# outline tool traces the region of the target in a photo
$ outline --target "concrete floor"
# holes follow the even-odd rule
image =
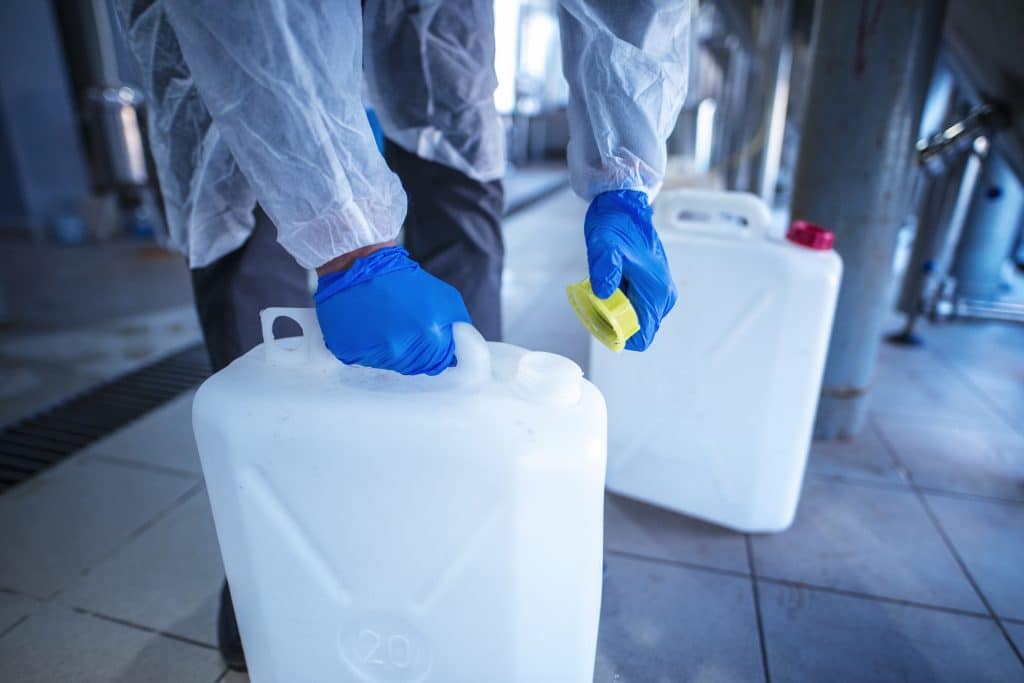
[[[0,338],[0,428],[35,414],[72,396],[201,341],[201,335],[194,307],[189,303],[161,310],[124,316],[60,330],[25,330],[9,331]]]
[[[0,428],[30,416],[91,387],[145,365],[200,340],[198,322],[192,306],[188,273],[183,258],[141,240],[125,238],[99,245],[65,246],[5,238],[0,244]]]
[[[607,560],[596,681],[618,683],[796,681],[1024,681],[1024,332],[1024,328],[991,324],[922,329],[929,345],[921,349],[882,348],[868,429],[856,442],[815,444],[796,522],[788,532],[767,537],[737,534],[618,497],[608,496],[605,531]],[[214,647],[216,596],[223,573],[189,424],[190,395],[184,395],[0,498],[0,679],[9,683],[76,681],[242,683],[247,677],[226,672]],[[563,193],[508,220],[505,310],[507,340],[586,361],[587,339],[565,303],[564,285],[584,275],[579,201]]]

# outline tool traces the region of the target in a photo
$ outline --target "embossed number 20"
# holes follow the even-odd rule
[[[365,627],[359,632],[360,655],[365,663],[377,665],[390,666],[399,669],[408,668],[411,664],[411,644],[408,638],[399,634],[384,635]]]

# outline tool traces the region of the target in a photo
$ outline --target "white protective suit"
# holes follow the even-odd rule
[[[489,0],[367,0],[365,10],[354,0],[117,0],[131,48],[141,64],[149,106],[149,131],[168,219],[170,245],[186,253],[192,268],[204,267],[243,244],[253,227],[252,211],[257,200],[278,227],[278,239],[303,267],[313,268],[356,248],[396,238],[407,210],[405,192],[377,149],[365,114],[361,87],[364,67],[371,100],[387,136],[404,149],[485,182],[500,177],[504,169],[504,131],[492,101],[495,88],[493,6]],[[586,198],[608,189],[658,190],[664,172],[667,140],[685,96],[691,10],[689,0],[562,0],[560,10],[565,74],[570,86],[570,171],[575,192]]]
[[[569,132],[568,160],[572,187],[577,194],[587,200],[602,192],[619,189],[643,190],[653,197],[661,187],[667,159],[666,142],[675,125],[686,94],[689,65],[691,21],[695,7],[689,0],[561,0],[559,13],[564,73],[569,86]]]

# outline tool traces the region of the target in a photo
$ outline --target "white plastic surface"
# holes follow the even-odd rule
[[[468,324],[455,327],[457,366],[436,377],[415,377],[339,364],[324,347],[313,310],[272,309],[263,312],[265,342],[204,383],[196,396],[192,420],[253,683],[324,683],[331,681],[481,683],[592,682],[600,606],[606,417],[602,396],[567,358],[487,342]],[[305,333],[301,339],[272,340],[273,321],[281,316],[297,320]]]
[[[662,195],[655,205],[654,221],[664,244],[679,293],[677,306],[665,320],[653,344],[646,352],[614,354],[595,342],[591,343],[591,378],[605,396],[610,414],[607,485],[610,490],[745,532],[783,531],[792,522],[801,488],[842,269],[841,260],[834,251],[814,251],[770,234],[768,208],[752,194],[677,189]]]

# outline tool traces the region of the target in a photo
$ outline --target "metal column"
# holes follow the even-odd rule
[[[773,205],[781,155],[789,90],[789,79],[792,62],[792,46],[790,40],[790,27],[793,11],[793,0],[765,0],[761,5],[753,31],[757,44],[750,46],[754,59],[747,57],[730,66],[729,78],[741,104],[735,108],[740,114],[735,121],[742,123],[737,132],[741,137],[733,147],[734,157],[731,161],[726,182],[729,188],[753,192]]]
[[[752,87],[757,101],[748,103],[748,140],[759,140],[748,161],[749,165],[745,189],[758,195],[773,206],[781,154],[789,91],[789,79],[792,62],[792,46],[790,40],[790,25],[792,21],[793,0],[767,0],[762,3],[757,32],[757,78]]]
[[[41,237],[52,225],[78,223],[83,202],[89,194],[89,181],[75,106],[71,96],[63,52],[51,2],[0,2],[0,26],[4,27],[0,44],[0,170],[4,196],[0,200],[0,229],[27,225]]]
[[[980,168],[979,155],[969,147],[953,152],[938,169],[924,168],[921,172],[921,193],[915,240],[898,301],[897,308],[908,316],[902,333],[891,335],[890,340],[897,343],[915,345],[922,343],[914,331],[918,316],[929,314],[949,269],[953,253]]]
[[[984,162],[981,174],[963,230],[951,272],[956,281],[956,297],[977,300],[993,300],[999,298],[1002,279],[1002,270],[1013,248],[1024,207],[1024,192],[1020,182],[1000,155],[993,152]]]
[[[936,0],[913,0],[890,4],[879,0],[819,0],[816,6],[811,83],[794,185],[792,216],[822,224],[836,232],[836,248],[844,259],[845,269],[817,417],[816,436],[827,438],[856,436],[866,415],[868,393],[892,284],[892,264],[898,231],[910,208],[915,147],[922,108],[935,59],[946,3]]]

